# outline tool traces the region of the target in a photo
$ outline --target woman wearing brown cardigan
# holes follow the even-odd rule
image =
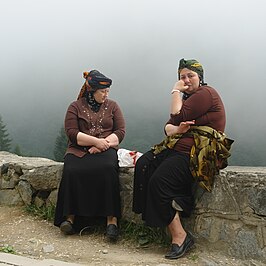
[[[117,220],[121,215],[117,152],[118,144],[123,140],[125,133],[125,121],[121,110],[116,102],[107,98],[112,81],[97,70],[82,73],[86,80],[81,90],[77,100],[71,103],[66,113],[65,120],[65,130],[69,141],[64,161],[64,165],[63,174],[59,189],[54,224],[59,227],[64,234],[70,234],[75,233],[75,225],[79,217],[106,217],[107,228],[106,233],[107,237],[115,240],[118,236]]]

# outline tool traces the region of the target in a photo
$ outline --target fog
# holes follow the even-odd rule
[[[14,144],[20,144],[22,151],[26,150],[41,156],[51,156],[55,139],[64,120],[65,111],[70,103],[75,100],[84,81],[81,72],[96,68],[114,81],[109,96],[118,102],[125,114],[127,125],[127,134],[124,144],[130,138],[140,139],[149,146],[159,141],[163,133],[163,126],[169,115],[170,92],[175,80],[179,58],[200,60],[204,68],[206,82],[218,90],[224,102],[227,115],[226,135],[235,140],[232,152],[232,163],[240,165],[266,165],[266,156],[265,95],[266,74],[264,74],[266,58],[265,13],[266,3],[262,0],[238,0],[232,1],[194,0],[188,1],[166,0],[162,1],[146,0],[72,0],[49,0],[43,1],[25,0],[0,1],[0,28],[1,32],[0,53],[0,113]],[[153,130],[158,131],[155,139]],[[126,148],[137,149],[133,146]]]

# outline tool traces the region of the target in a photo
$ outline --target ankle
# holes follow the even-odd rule
[[[70,216],[67,216],[66,221],[70,222],[72,225],[74,222],[74,217],[76,216],[72,215],[68,215]]]
[[[117,218],[113,216],[108,216],[107,219],[107,225],[112,224],[117,225]]]
[[[172,244],[178,244],[179,246],[182,245],[187,235],[187,233],[185,232],[181,232],[183,233],[180,233],[174,237],[172,237]]]

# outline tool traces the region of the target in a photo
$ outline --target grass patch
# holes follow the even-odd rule
[[[199,258],[200,257],[196,254],[192,254],[188,256],[188,259],[193,261],[197,261]]]
[[[28,204],[25,208],[26,212],[30,214],[41,218],[45,220],[52,221],[53,221],[55,212],[55,206],[48,206],[50,207],[43,206],[39,207],[33,204],[29,205]]]
[[[8,253],[15,254],[15,251],[13,247],[9,245],[5,245],[2,247],[0,247],[0,252]]]
[[[165,229],[149,227],[143,224],[137,224],[130,222],[122,220],[120,224],[120,228],[122,236],[126,239],[132,241],[137,242],[140,247],[147,247],[152,244],[163,246],[165,246],[169,245],[169,237],[166,233]]]

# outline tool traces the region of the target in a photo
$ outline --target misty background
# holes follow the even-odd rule
[[[164,136],[163,127],[169,116],[170,92],[177,77],[176,73],[179,59],[197,59],[202,63],[205,73],[205,81],[218,90],[223,100],[227,115],[226,135],[236,141],[232,147],[232,156],[229,161],[230,165],[266,166],[265,84],[266,40],[265,32],[266,18],[265,13],[266,3],[262,0],[237,0],[233,1],[193,0],[189,1],[167,0],[162,1],[144,0],[64,0],[48,0],[44,1],[28,0],[0,0],[0,114],[11,138],[13,146],[19,145],[23,154],[52,158],[56,138],[63,124],[66,110],[69,104],[75,100],[84,81],[81,73],[93,69],[97,69],[113,80],[109,97],[118,102],[125,116],[127,127],[126,137],[120,146],[129,149],[145,152],[154,144],[160,142]]]

